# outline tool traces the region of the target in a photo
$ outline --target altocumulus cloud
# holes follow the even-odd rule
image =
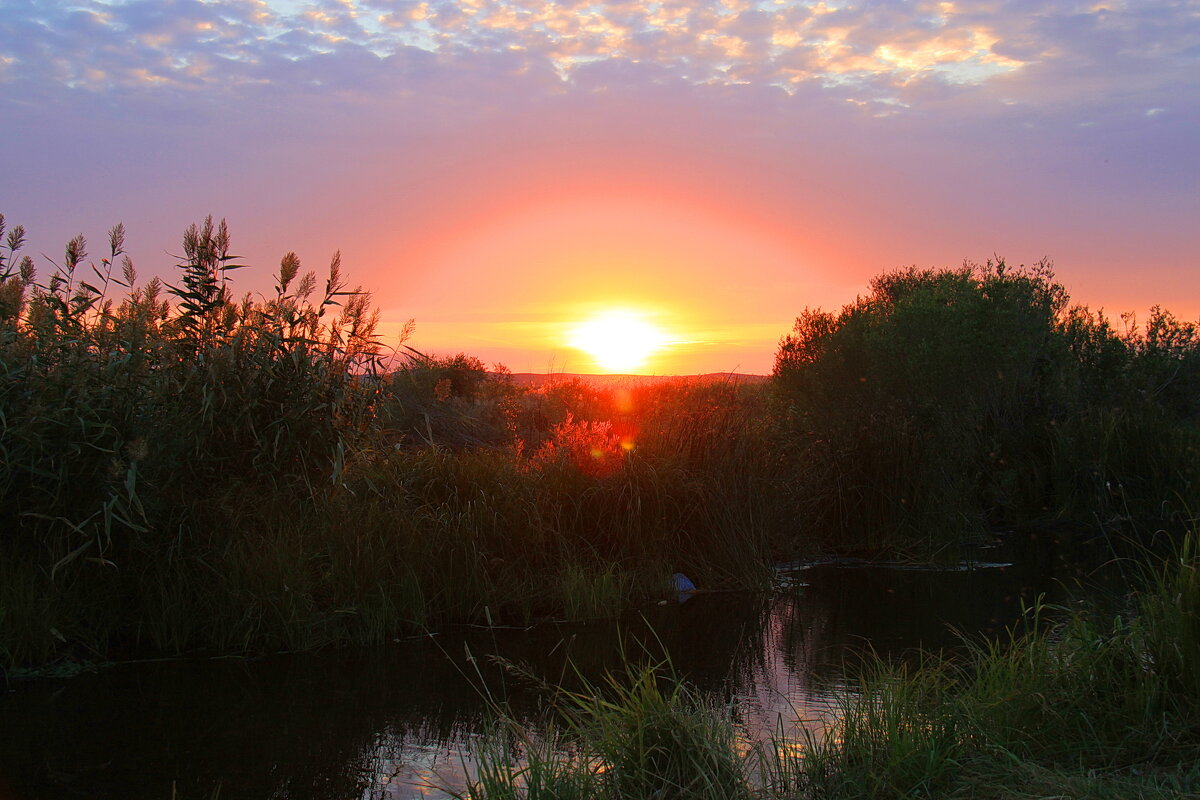
[[[1105,95],[1139,93],[1154,108],[1172,109],[1195,100],[1200,14],[1196,3],[796,2],[737,0],[651,3],[519,0],[319,0],[312,3],[256,0],[91,2],[9,1],[0,23],[0,81],[24,88],[62,86],[94,92],[139,90],[252,93],[266,85],[278,92],[309,87],[399,89],[425,69],[451,73],[497,65],[483,56],[503,55],[502,68],[513,76],[549,73],[568,86],[579,69],[603,61],[655,66],[680,82],[699,85],[770,86],[791,94],[815,87],[885,115],[961,96],[968,87],[997,104],[1055,107],[1065,101],[1098,114]]]

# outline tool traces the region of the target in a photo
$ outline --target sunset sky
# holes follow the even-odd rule
[[[139,273],[169,275],[183,228],[208,214],[228,218],[236,252],[255,268],[235,274],[235,292],[267,292],[280,257],[289,249],[319,272],[339,248],[351,280],[373,291],[390,342],[406,319],[416,319],[415,348],[469,354],[525,372],[602,370],[571,344],[573,327],[594,314],[618,311],[656,326],[666,344],[642,369],[654,373],[769,372],[778,340],[805,307],[839,308],[883,270],[910,265],[947,267],[1000,255],[1015,264],[1050,258],[1075,300],[1116,315],[1160,303],[1194,321],[1200,307],[1200,2],[634,2],[194,0],[134,2],[0,0],[0,213],[29,229],[30,251],[57,259],[68,237],[83,232],[97,261],[109,226],[123,221]]]

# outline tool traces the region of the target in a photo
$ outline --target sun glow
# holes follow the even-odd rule
[[[597,366],[610,373],[622,373],[635,372],[643,367],[651,356],[668,345],[668,339],[664,332],[635,311],[613,310],[598,314],[574,327],[570,332],[569,345],[590,355]]]

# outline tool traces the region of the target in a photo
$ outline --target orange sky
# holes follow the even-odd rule
[[[409,317],[418,323],[412,346],[437,351],[462,350],[522,372],[599,371],[587,355],[566,346],[570,326],[592,313],[613,307],[641,309],[676,342],[646,363],[643,371],[666,374],[730,371],[769,373],[776,344],[806,305],[835,309],[853,300],[880,271],[912,265],[951,267],[1000,255],[1017,264],[1050,257],[1075,300],[1118,313],[1163,303],[1189,319],[1200,315],[1200,283],[1184,250],[1196,235],[1177,223],[1182,207],[1157,220],[1132,222],[1125,216],[1134,197],[1114,198],[1090,191],[1065,205],[1061,198],[1072,190],[1061,177],[1038,176],[1042,191],[1026,197],[1027,173],[1006,174],[1003,158],[992,154],[967,167],[950,148],[890,164],[887,152],[862,154],[857,144],[821,138],[807,152],[786,141],[751,141],[739,126],[688,107],[641,113],[646,126],[633,138],[604,120],[606,114],[622,119],[638,110],[632,100],[570,121],[543,117],[552,134],[531,132],[522,120],[495,122],[487,131],[455,133],[456,150],[474,155],[460,163],[401,166],[428,201],[416,205],[389,195],[386,181],[373,189],[374,228],[351,251],[350,263],[364,266],[393,330]],[[706,131],[702,143],[673,138],[680,127]],[[1142,271],[1147,255],[1155,259],[1152,281]],[[985,187],[979,192],[960,192],[959,181]],[[579,130],[591,124],[592,141],[580,141]],[[384,221],[389,207],[400,207],[391,226]],[[381,264],[378,253],[390,249],[397,255]]]
[[[566,346],[572,324],[613,307],[639,310],[673,342],[646,366],[647,370],[670,374],[706,371],[764,371],[770,368],[771,344],[789,327],[796,298],[835,297],[851,287],[839,286],[813,253],[817,246],[755,218],[750,209],[724,208],[699,196],[630,186],[621,191],[588,193],[570,190],[495,209],[406,246],[408,260],[420,268],[397,277],[395,295],[405,302],[384,312],[392,319],[409,312],[418,320],[416,347],[454,341],[469,352],[485,352],[517,371],[593,371],[589,357]]]
[[[588,371],[595,366],[567,344],[571,325],[606,307],[637,309],[674,343],[643,368],[653,373],[769,372],[778,340],[805,307],[840,308],[884,270],[907,266],[953,267],[999,255],[1016,264],[1050,258],[1073,299],[1114,316],[1160,303],[1187,319],[1200,317],[1200,158],[1200,92],[1195,64],[1200,18],[1175,3],[1008,4],[971,0],[914,3],[718,0],[630,2],[491,0],[215,0],[205,3],[111,3],[100,0],[18,0],[0,18],[0,142],[6,188],[0,212],[27,228],[44,273],[68,238],[83,231],[96,258],[108,227],[123,221],[140,274],[170,277],[182,229],[209,214],[229,219],[236,251],[255,269],[235,273],[235,291],[270,292],[271,272],[288,250],[318,272],[339,248],[351,280],[373,291],[391,341],[406,319],[416,319],[413,347],[442,354],[462,351],[518,371]]]

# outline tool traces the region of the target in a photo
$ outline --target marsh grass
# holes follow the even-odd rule
[[[568,620],[582,620],[616,616],[625,606],[627,599],[631,594],[632,575],[621,572],[617,567],[590,568],[579,565],[568,565],[560,572],[559,579],[563,610]]]
[[[695,692],[665,665],[634,667],[575,693],[560,689],[554,736],[527,750],[485,749],[483,777],[471,788],[471,797],[555,797],[548,775],[562,781],[567,797],[624,798],[672,797],[788,799],[981,797],[986,798],[1177,798],[1200,793],[1200,704],[1192,649],[1200,638],[1195,537],[1188,537],[1171,559],[1144,567],[1142,584],[1125,616],[1100,618],[1094,609],[1030,608],[1027,623],[999,640],[971,641],[965,653],[951,657],[925,653],[894,661],[866,653],[832,720],[820,734],[785,735],[783,723],[767,741],[749,742],[738,735],[730,710]],[[532,736],[512,722],[505,736]],[[535,776],[539,794],[525,793],[525,781]]]
[[[1157,569],[1147,568],[1143,579],[1152,589],[1140,598],[1138,620],[1149,661],[1154,671],[1165,684],[1163,690],[1167,696],[1190,702],[1192,712],[1200,712],[1200,551],[1200,534],[1192,534],[1186,538],[1173,554]]]
[[[339,483],[316,489],[264,490],[260,483],[214,488],[170,515],[171,527],[159,524],[105,551],[107,566],[82,559],[54,570],[54,555],[6,562],[20,574],[0,585],[0,605],[16,624],[3,626],[11,663],[38,663],[63,654],[89,658],[138,651],[303,649],[347,642],[374,644],[403,633],[452,622],[484,622],[527,623],[535,619],[610,616],[631,605],[669,594],[666,577],[683,569],[707,586],[745,586],[762,579],[763,551],[737,545],[751,521],[723,507],[726,500],[707,478],[646,450],[623,456],[619,469],[599,476],[582,472],[566,460],[530,461],[503,449],[463,451],[423,448],[414,451],[387,449],[346,462]]]
[[[675,676],[664,676],[653,666],[633,670],[624,678],[610,677],[604,687],[574,697],[575,706],[571,718],[576,729],[603,762],[608,791],[615,797],[656,797],[665,800],[689,798],[733,799],[747,796],[744,763],[738,754],[736,733],[728,710],[697,693]]]
[[[208,219],[185,230],[174,280],[140,281],[117,225],[98,264],[79,235],[40,277],[17,225],[0,247],[0,667],[111,657],[145,649],[243,651],[377,642],[434,624],[592,617],[662,596],[668,575],[682,570],[701,588],[768,588],[772,562],[817,549],[955,558],[965,537],[987,525],[1057,517],[1107,522],[1178,514],[1200,488],[1200,335],[1159,309],[1144,326],[1118,336],[1102,316],[1071,308],[1046,267],[1007,272],[1003,263],[951,272],[907,271],[879,277],[868,295],[836,316],[808,311],[781,345],[773,386],[683,378],[603,388],[570,378],[526,389],[469,355],[435,356],[378,340],[369,292],[350,288],[336,254],[321,280],[289,252],[279,261],[273,294],[235,298],[234,278],[242,268],[226,224]]]
[[[930,656],[926,656],[920,665],[892,664],[870,658],[856,688],[842,697],[836,721],[820,740],[811,741],[802,756],[803,786],[817,796],[848,796],[895,797],[938,796],[958,769],[965,750],[960,719],[951,701],[953,684],[947,685],[947,669]]]
[[[822,742],[806,754],[801,770],[819,796],[848,797],[869,786],[872,796],[944,796],[954,792],[992,796],[1034,796],[1039,787],[1055,786],[1088,796],[1170,796],[1200,789],[1200,702],[1194,662],[1186,660],[1200,637],[1200,611],[1197,607],[1195,536],[1187,536],[1174,558],[1146,567],[1142,585],[1126,614],[1104,617],[1096,610],[1078,609],[1053,623],[1044,618],[1050,608],[1033,606],[1030,623],[998,640],[972,641],[965,660],[929,660],[916,670],[876,661],[866,673],[859,692],[847,698],[841,718]],[[991,779],[1000,785],[984,790]]]
[[[443,623],[605,616],[666,591],[667,576],[682,569],[706,587],[764,585],[768,573],[759,562],[791,546],[770,527],[771,465],[762,448],[766,427],[760,388],[687,381],[602,391],[573,380],[526,391],[470,356],[436,357],[403,348],[392,358],[376,336],[368,292],[349,288],[336,254],[321,281],[290,252],[280,260],[272,296],[234,298],[234,278],[243,267],[226,226],[210,219],[185,231],[175,281],[141,281],[124,251],[124,228],[114,228],[100,263],[89,263],[84,237],[73,238],[45,281],[22,253],[24,229],[13,228],[0,251],[0,410],[0,657],[5,668],[68,659],[102,659],[142,651],[302,649],[341,643],[379,643],[399,634]]]
[[[573,742],[552,725],[535,736],[511,722],[499,725],[480,736],[480,748],[473,754],[475,760],[474,775],[467,794],[450,793],[462,800],[571,800],[596,800],[603,796],[602,763],[573,751]]]
[[[672,673],[668,664],[629,664],[623,673],[609,675],[600,685],[588,684],[580,691],[561,690],[545,734],[535,735],[511,720],[492,733],[478,753],[478,774],[464,797],[532,800],[543,797],[582,798],[661,798],[665,800],[733,800],[751,797],[746,760],[740,753],[737,734],[728,710],[694,690]]]

